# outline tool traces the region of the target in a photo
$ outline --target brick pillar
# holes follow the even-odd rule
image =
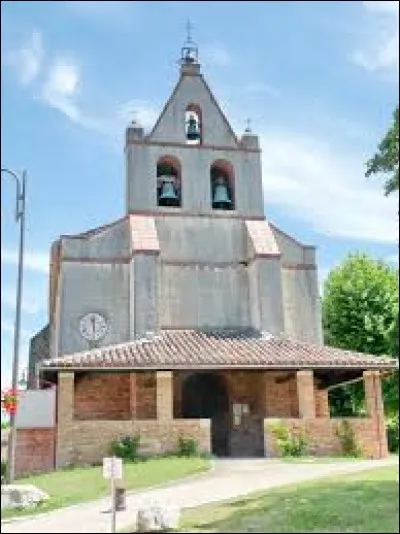
[[[386,457],[388,453],[386,430],[384,414],[384,409],[382,396],[381,381],[379,371],[364,371],[363,375],[364,379],[365,399],[367,415],[373,420],[374,426],[376,429],[376,457],[379,458]]]
[[[315,418],[315,407],[314,384],[314,378],[313,371],[307,371],[297,371],[297,391],[299,407],[299,418]]]
[[[157,419],[165,421],[173,419],[173,385],[172,372],[168,371],[159,371],[156,373],[157,379]]]
[[[136,373],[132,372],[134,373],[130,373],[130,414],[132,419],[136,419],[137,415],[137,392]]]
[[[70,442],[73,441],[73,428],[72,430],[74,415],[74,372],[60,372],[58,375],[57,398],[57,429],[56,452],[56,467],[60,467],[66,465],[70,460]]]
[[[328,396],[328,390],[324,389],[316,389],[315,392],[316,415],[316,417],[330,418],[330,412]]]

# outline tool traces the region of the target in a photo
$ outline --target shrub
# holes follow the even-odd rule
[[[178,456],[191,457],[199,455],[199,445],[197,439],[191,438],[179,437],[178,444]]]
[[[349,422],[349,421],[344,420],[336,430],[336,434],[340,442],[343,455],[349,457],[358,457],[362,456],[362,452],[356,439],[354,431]]]
[[[387,436],[389,453],[390,452],[394,453],[399,452],[399,413],[394,416],[386,421]]]
[[[1,483],[4,483],[6,479],[7,465],[7,461],[5,460],[1,460]]]
[[[114,440],[110,443],[109,450],[110,454],[128,461],[134,461],[138,460],[139,456],[140,435],[136,434],[135,436],[126,436]]]
[[[270,426],[270,431],[274,434],[280,456],[291,457],[298,457],[306,455],[308,448],[308,441],[304,433],[300,432],[296,434],[290,431],[289,427],[283,423],[277,423]]]

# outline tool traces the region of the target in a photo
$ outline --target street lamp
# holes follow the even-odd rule
[[[26,171],[23,171],[21,178],[14,172],[2,167],[1,172],[9,175],[15,180],[16,186],[16,205],[15,218],[20,224],[18,267],[15,326],[14,331],[14,349],[12,373],[12,387],[15,391],[18,386],[20,338],[21,318],[22,285],[23,279],[23,261],[24,245],[25,223],[26,178]],[[15,472],[16,432],[16,413],[11,411],[10,418],[10,433],[8,449],[7,474],[6,478],[8,483],[14,482]]]

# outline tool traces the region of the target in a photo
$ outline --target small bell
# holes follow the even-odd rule
[[[188,126],[187,131],[187,139],[191,141],[199,140],[200,138],[200,133],[198,128],[198,124],[194,116],[190,116],[187,122]]]
[[[231,209],[232,202],[229,197],[228,188],[223,178],[219,178],[216,182],[213,198],[213,208],[220,209]]]
[[[165,176],[160,178],[162,178],[162,182],[161,191],[159,197],[159,206],[177,206],[179,203],[179,201],[174,184],[174,178]]]

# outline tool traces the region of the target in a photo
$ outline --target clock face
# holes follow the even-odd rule
[[[85,315],[80,321],[79,327],[81,335],[87,340],[92,341],[97,341],[103,338],[106,334],[108,330],[108,326],[105,317],[97,313],[93,312]]]

